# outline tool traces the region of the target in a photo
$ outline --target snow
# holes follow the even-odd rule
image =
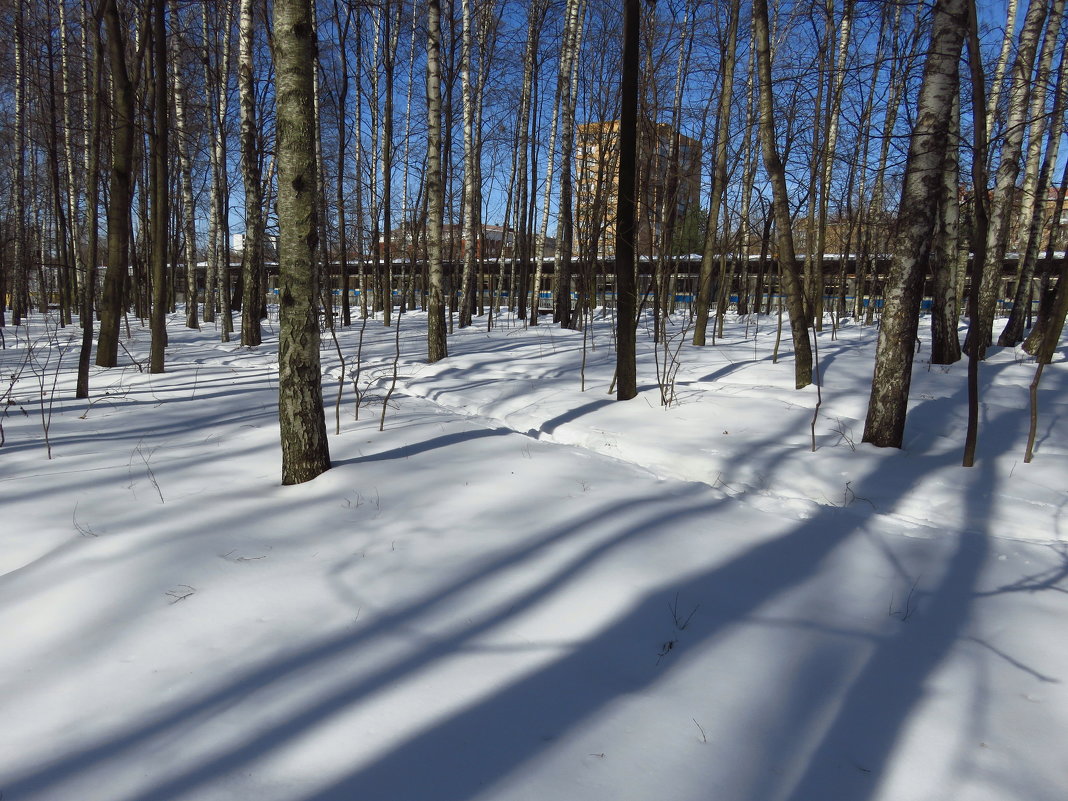
[[[716,345],[693,349],[676,327],[666,350],[640,333],[639,398],[619,404],[607,393],[614,365],[609,319],[599,319],[588,334],[510,320],[487,333],[484,318],[451,336],[447,361],[425,363],[425,317],[412,312],[401,317],[397,388],[377,429],[393,366],[395,330],[368,322],[358,380],[365,401],[356,420],[351,380],[360,325],[339,334],[347,362],[339,435],[333,434],[339,362],[328,334],[322,344],[333,469],[304,486],[280,487],[274,323],[260,349],[219,342],[217,330],[189,331],[172,318],[165,374],[147,374],[148,332],[135,326],[120,368],[91,370],[92,400],[73,400],[78,331],[41,321],[7,331],[0,357],[7,400],[0,453],[0,794],[4,801],[350,801],[650,801],[1062,801],[1068,794],[1063,744],[1068,727],[1068,527],[1066,520],[1068,369],[1062,352],[1043,376],[1036,460],[1023,463],[1032,365],[1021,351],[995,348],[981,370],[983,403],[978,465],[960,468],[966,417],[965,365],[931,366],[925,339],[917,359],[905,448],[887,451],[860,443],[876,331],[849,323],[819,335],[822,382],[813,453],[810,428],[818,390],[795,391],[787,336],[773,363],[774,318],[731,318]],[[663,407],[656,374],[679,348],[674,403]]]

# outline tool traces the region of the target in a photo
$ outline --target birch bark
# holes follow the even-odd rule
[[[917,104],[917,117],[911,137],[907,165],[898,216],[898,233],[895,243],[877,344],[876,361],[863,440],[881,447],[902,447],[925,264],[929,253],[941,195],[953,104],[959,90],[959,60],[966,30],[967,0],[937,0],[923,79]]]
[[[150,35],[153,67],[154,127],[151,143],[152,240],[150,252],[152,300],[150,308],[151,334],[150,357],[150,373],[164,373],[167,338],[166,323],[168,276],[167,264],[170,211],[170,170],[169,103],[167,75],[167,35],[165,5],[166,0],[153,0]]]
[[[1031,0],[1019,35],[1017,54],[1013,65],[1005,132],[990,206],[986,240],[985,257],[981,265],[979,305],[976,318],[970,321],[968,336],[969,345],[975,337],[976,353],[982,359],[992,340],[992,331],[1007,243],[1007,237],[1017,179],[1019,174],[1023,139],[1027,125],[1028,99],[1032,84],[1034,63],[1043,27],[1050,7],[1049,0]]]
[[[737,33],[740,15],[740,0],[730,0],[727,39],[723,52],[721,66],[721,83],[715,140],[715,164],[713,173],[712,192],[699,273],[696,303],[696,316],[692,343],[696,346],[705,346],[712,295],[713,274],[715,269],[717,235],[721,207],[726,187],[728,147],[736,56]]]
[[[441,96],[440,47],[441,43],[440,0],[427,0],[428,30],[426,65],[426,85],[428,124],[427,184],[428,198],[428,260],[429,264],[428,333],[428,360],[432,363],[447,357],[444,286],[442,258],[442,235],[444,194],[441,147]]]
[[[261,345],[260,309],[263,303],[260,291],[263,266],[263,222],[260,153],[256,114],[256,87],[253,70],[254,22],[253,0],[240,0],[239,23],[238,83],[240,111],[240,143],[242,176],[244,188],[245,234],[242,258],[242,311],[241,344],[248,347]]]
[[[181,67],[177,35],[171,37],[170,63],[175,111],[176,145],[179,164],[179,182],[181,197],[181,210],[186,270],[186,284],[185,288],[186,308],[185,323],[188,328],[199,329],[197,264],[195,219],[196,212],[192,181],[192,159],[186,115],[186,89]],[[177,1],[170,0],[172,17],[176,17]]]
[[[279,411],[282,457],[282,484],[296,484],[310,480],[330,468],[321,382],[316,264],[319,230],[317,217],[319,203],[316,170],[316,128],[313,105],[315,35],[309,0],[274,0],[274,26],[276,73],[279,246],[280,321],[279,342]]]
[[[1024,233],[1023,247],[1020,252],[1013,304],[1008,320],[998,340],[999,346],[1012,346],[1021,342],[1031,294],[1030,288],[1037,256],[1038,241],[1045,209],[1045,194],[1048,188],[1052,168],[1056,163],[1064,123],[1065,77],[1068,59],[1061,58],[1054,93],[1054,107],[1051,114],[1046,114],[1047,86],[1049,82],[1054,54],[1058,47],[1063,48],[1060,36],[1065,0],[1054,0],[1043,43],[1030,103],[1027,150],[1018,212],[1014,212],[1017,228]],[[1046,148],[1048,168],[1042,162],[1043,140],[1048,128]]]

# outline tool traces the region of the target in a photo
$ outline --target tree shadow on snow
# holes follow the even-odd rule
[[[474,440],[511,435],[514,431],[504,428],[481,428],[440,436],[373,454],[349,458],[334,459],[332,463],[334,468],[373,462],[406,459],[439,449]]]
[[[731,602],[702,606],[702,616],[687,629],[686,644],[671,658],[682,660],[783,593],[807,580],[835,550],[857,535],[869,515],[824,506],[822,511],[786,534],[663,591],[650,593],[629,613],[544,669],[509,685],[404,742],[373,763],[309,797],[306,801],[339,801],[366,796],[384,801],[430,798],[440,801],[469,801],[504,779],[556,741],[621,698],[644,692],[663,675],[635,643],[636,633],[654,631],[674,593],[691,600],[706,597],[713,588],[728,595]],[[797,683],[783,714],[763,739],[747,749],[755,763],[793,762],[796,769],[782,773],[747,766],[755,776],[737,799],[787,798],[791,801],[866,801],[873,797],[909,716],[923,697],[926,683],[963,632],[987,550],[985,523],[995,478],[989,468],[980,468],[967,498],[970,523],[937,577],[915,602],[921,609],[895,632],[878,640],[858,672],[836,666],[834,653],[822,654],[819,649],[808,658],[818,679]],[[675,522],[693,525],[715,510],[694,508]],[[883,480],[878,470],[858,487],[858,495]],[[596,690],[576,677],[601,676]],[[924,470],[912,472],[913,485],[922,480]]]
[[[302,801],[420,801],[469,801],[501,782],[620,699],[647,691],[675,666],[696,658],[703,648],[771,602],[815,576],[838,549],[864,535],[865,524],[882,512],[858,503],[847,509],[825,506],[787,531],[709,568],[649,592],[594,636],[581,640],[536,671],[517,678],[393,746],[383,755]],[[120,801],[157,801],[185,794],[195,798],[199,788],[248,771],[250,767],[390,687],[478,644],[476,639],[551,598],[620,547],[657,537],[658,531],[682,526],[715,528],[717,512],[733,501],[690,484],[674,496],[658,491],[609,508],[600,508],[544,533],[435,591],[351,633],[331,638],[258,668],[106,740],[22,774],[4,785],[5,799],[47,795],[112,760],[129,759],[148,740],[184,736],[202,720],[263,693],[277,693],[303,673],[375,646],[376,638],[389,637],[459,597],[567,542],[571,555],[531,587],[518,590],[485,613],[383,665],[320,690],[302,709],[218,748],[198,764],[179,764],[165,778],[123,797]],[[964,630],[988,546],[986,524],[995,482],[989,461],[977,468],[967,493],[968,524],[943,565],[922,587],[915,617],[873,643],[857,670],[839,669],[836,652],[816,645],[807,658],[810,666],[830,671],[818,687],[802,681],[789,688],[790,700],[759,741],[747,748],[752,764],[729,769],[750,771],[738,799],[786,798],[790,801],[867,801],[873,798],[908,719],[924,695],[925,685]],[[730,601],[706,605],[668,661],[657,665],[658,632],[663,630],[666,603],[675,595],[698,600],[712,594]],[[885,459],[853,488],[859,499],[894,478],[904,492],[956,459],[956,455],[918,459],[904,480],[897,460]],[[458,442],[452,435],[348,463],[414,456]],[[790,760],[794,769],[781,774],[754,768],[774,758]],[[710,683],[709,693],[731,691]],[[480,436],[508,434],[497,428]]]

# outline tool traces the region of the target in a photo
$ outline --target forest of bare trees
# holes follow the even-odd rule
[[[692,345],[712,347],[724,313],[776,314],[790,341],[797,388],[820,381],[814,335],[847,319],[881,327],[864,440],[900,448],[919,324],[931,325],[934,363],[970,359],[974,407],[980,363],[991,346],[1020,347],[1040,364],[1051,361],[1068,309],[1064,254],[1068,89],[1064,0],[898,2],[722,0],[427,0],[7,0],[2,7],[0,153],[0,332],[36,310],[54,310],[61,325],[83,325],[79,394],[89,395],[88,365],[115,366],[130,318],[151,322],[151,371],[165,371],[166,315],[183,308],[187,327],[213,326],[220,339],[257,347],[268,305],[281,309],[283,437],[298,451],[286,482],[304,481],[329,466],[324,426],[307,422],[322,406],[317,352],[321,330],[367,321],[393,326],[407,309],[427,311],[427,359],[446,359],[452,326],[493,325],[502,309],[533,325],[546,315],[565,328],[582,328],[594,313],[616,314],[619,399],[636,395],[632,344],[639,315],[688,314]]]

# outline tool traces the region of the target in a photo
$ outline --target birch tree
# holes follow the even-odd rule
[[[1039,365],[1050,363],[1063,330],[1068,309],[1068,260],[1062,257],[1055,287],[1050,289],[1048,296],[1044,297],[1044,313],[1041,313],[1029,337],[1026,348],[1035,358]],[[1061,221],[1068,195],[1068,161],[1063,170],[1054,211],[1050,240],[1045,258],[1045,268],[1052,274],[1053,268],[1055,244],[1059,227],[1063,227]]]
[[[81,312],[82,334],[75,397],[80,399],[89,398],[89,371],[91,358],[96,277],[96,268],[98,260],[99,228],[98,223],[102,120],[104,101],[101,83],[104,63],[104,48],[100,30],[101,18],[99,13],[92,17],[92,38],[93,62],[91,70],[87,67],[86,92],[91,95],[91,100],[87,97],[88,106],[86,162],[86,228],[88,239],[85,258],[86,268],[81,301]],[[85,45],[89,42],[90,17],[86,6],[83,6],[83,31],[85,35]]]
[[[381,161],[380,171],[382,182],[382,226],[384,246],[384,261],[381,279],[383,312],[383,323],[387,326],[391,325],[393,301],[392,203],[394,156],[394,109],[395,71],[400,29],[400,5],[388,1],[383,11],[383,74],[384,78],[381,147],[380,155]]]
[[[794,243],[785,169],[777,148],[773,94],[771,78],[771,54],[767,0],[754,0],[752,7],[757,70],[758,74],[760,119],[759,128],[761,147],[765,169],[772,186],[778,259],[787,301],[795,359],[795,387],[800,389],[812,383],[812,352],[809,337],[808,315]]]
[[[547,0],[531,0],[527,16],[527,30],[523,61],[523,75],[520,91],[519,106],[516,118],[516,134],[517,146],[514,151],[512,166],[512,184],[516,185],[514,210],[516,230],[512,269],[511,296],[518,305],[517,313],[520,319],[526,318],[526,289],[524,275],[528,268],[529,232],[528,198],[531,181],[528,172],[531,136],[530,132],[533,101],[532,96],[536,74],[539,36],[548,8]],[[514,277],[518,272],[518,282]]]
[[[233,6],[227,2],[218,9],[219,16],[214,27],[209,25],[208,0],[202,0],[203,62],[210,144],[209,155],[211,168],[210,175],[209,251],[204,316],[205,322],[216,322],[216,311],[222,318],[218,326],[221,341],[228,342],[234,329],[230,296],[229,207],[229,187],[226,168],[227,156],[230,62],[233,14]]]
[[[1006,11],[1006,22],[999,54],[996,64],[992,81],[990,93],[987,99],[985,115],[985,130],[989,138],[993,130],[997,113],[1003,91],[1005,74],[1015,37],[1017,16],[1019,4],[1018,0],[1008,0]]]
[[[463,214],[463,272],[461,282],[462,297],[458,324],[462,328],[471,324],[474,286],[473,276],[476,258],[478,222],[480,209],[479,172],[477,167],[478,155],[476,147],[475,122],[476,90],[472,74],[474,28],[472,5],[472,0],[462,0],[461,88],[462,102],[464,165],[462,199],[464,205]]]
[[[260,308],[263,302],[260,292],[263,263],[263,223],[259,136],[257,126],[253,56],[254,36],[254,0],[240,0],[239,29],[238,79],[240,112],[240,141],[242,176],[244,185],[245,233],[242,261],[243,282],[241,344],[245,346],[261,345]]]
[[[824,279],[823,270],[828,218],[828,205],[839,130],[839,118],[843,97],[843,89],[846,71],[846,60],[851,41],[853,16],[855,0],[846,0],[838,30],[838,45],[829,76],[829,97],[823,125],[826,134],[820,150],[820,177],[813,287],[811,296],[813,321],[817,332],[822,330],[824,306]],[[828,1],[828,29],[833,25],[833,2]]]
[[[133,195],[134,113],[134,89],[127,67],[125,25],[119,14],[116,0],[103,0],[103,18],[107,34],[107,50],[111,72],[112,123],[110,180],[107,213],[107,265],[99,308],[100,322],[96,361],[97,366],[114,367],[117,363],[119,332],[124,286],[127,278],[130,246],[130,211]]]
[[[637,396],[636,353],[636,309],[637,305],[635,272],[636,228],[637,118],[639,71],[640,15],[639,0],[624,0],[623,45],[621,88],[621,108],[619,129],[618,188],[616,207],[615,265],[616,313],[616,400],[628,400]]]
[[[557,88],[552,108],[549,137],[546,153],[545,184],[541,224],[535,244],[535,274],[532,290],[532,303],[530,311],[530,325],[537,325],[540,308],[541,285],[549,223],[556,158],[556,141],[560,124],[561,112],[571,73],[571,60],[573,56],[573,44],[578,34],[580,0],[567,0],[565,7],[565,22],[559,60]],[[624,61],[624,75],[628,69]]]
[[[721,61],[721,83],[715,135],[715,149],[712,192],[699,272],[696,302],[696,315],[692,342],[696,346],[705,346],[712,297],[712,288],[716,254],[716,238],[721,208],[726,189],[727,175],[728,143],[730,128],[737,40],[740,12],[740,0],[731,0],[728,14],[727,33]]]
[[[151,324],[150,373],[164,372],[164,359],[167,342],[166,318],[167,286],[167,263],[170,205],[169,101],[167,75],[167,36],[165,8],[166,0],[153,0],[150,30],[153,73],[153,97],[154,113],[151,149],[152,217],[151,268],[152,301],[150,310]]]
[[[15,224],[14,259],[12,281],[12,321],[15,326],[20,325],[24,316],[29,312],[28,295],[28,271],[26,221],[26,187],[25,183],[27,142],[26,55],[25,9],[22,3],[16,3],[14,40],[15,48],[15,134],[16,161],[14,181],[14,204]]]
[[[558,212],[559,216],[555,265],[555,320],[562,327],[573,327],[571,304],[572,263],[574,230],[572,165],[574,154],[577,94],[575,86],[581,51],[586,0],[569,0],[567,17],[568,25],[565,30],[558,83],[561,99],[561,167]]]
[[[1044,200],[1056,162],[1064,127],[1064,111],[1068,82],[1066,78],[1068,60],[1063,57],[1064,44],[1061,35],[1065,0],[1054,0],[1039,59],[1039,63],[1030,102],[1027,149],[1020,195],[1019,211],[1015,215],[1018,229],[1024,232],[1024,245],[1020,252],[1013,303],[1008,320],[998,340],[999,346],[1013,346],[1022,341],[1025,321],[1030,304],[1030,291],[1046,209],[1040,199]],[[1054,53],[1062,51],[1054,95],[1052,113],[1046,114],[1047,86],[1050,80]],[[1046,159],[1041,158],[1045,141]]]
[[[428,123],[427,152],[427,183],[428,205],[427,255],[429,272],[428,301],[428,360],[432,363],[447,357],[444,286],[442,258],[442,235],[444,196],[441,148],[441,72],[440,49],[441,43],[440,0],[428,0],[427,9],[428,32],[426,62],[426,92]]]
[[[867,287],[868,305],[864,312],[866,325],[872,324],[878,291],[876,284],[876,264],[882,243],[876,236],[883,228],[887,216],[885,211],[886,183],[891,146],[912,64],[918,56],[921,43],[919,19],[920,7],[916,9],[912,25],[908,27],[907,41],[902,43],[902,7],[898,4],[893,11],[893,20],[890,27],[891,48],[894,53],[903,51],[908,55],[903,59],[892,57],[887,82],[889,89],[881,132],[879,155],[874,174],[870,201],[865,205],[868,211],[861,240],[861,258],[858,264],[858,271],[870,270],[871,278]],[[858,274],[857,311],[859,317],[865,294],[863,282]]]
[[[280,316],[279,347],[279,413],[282,455],[282,484],[295,484],[311,480],[330,467],[321,382],[316,262],[319,231],[313,86],[315,79],[313,64],[316,42],[309,0],[275,0],[273,13],[276,73],[279,246],[279,294]]]
[[[959,90],[959,61],[966,29],[968,0],[936,0],[924,75],[917,104],[916,122],[912,132],[898,218],[898,233],[896,237],[877,344],[876,361],[863,437],[864,441],[883,447],[901,447],[904,430],[925,265],[930,248],[941,195],[954,100]]]
[[[193,156],[190,138],[192,133],[187,123],[187,93],[183,71],[180,65],[179,37],[177,33],[171,37],[170,66],[175,115],[175,149],[178,155],[181,224],[183,232],[186,271],[185,298],[186,304],[185,324],[187,328],[199,329],[199,310],[196,247],[196,209],[193,191]],[[171,19],[177,19],[177,0],[171,0]]]
[[[1027,127],[1028,99],[1032,84],[1034,63],[1044,24],[1050,7],[1049,0],[1031,0],[1019,36],[1016,58],[1013,64],[1005,131],[990,206],[984,259],[979,271],[980,292],[977,318],[970,321],[968,340],[976,339],[976,353],[982,358],[992,339],[992,330],[1006,248],[1007,236],[1020,164],[1024,134]]]
[[[339,269],[340,273],[342,326],[347,327],[351,324],[350,282],[348,258],[348,234],[345,197],[346,164],[349,138],[348,102],[350,87],[348,52],[349,34],[353,18],[353,9],[349,5],[333,0],[333,21],[338,37],[339,73],[338,77],[337,104],[336,156],[337,160],[335,191],[336,211],[338,218]],[[357,137],[357,150],[359,145]]]
[[[70,243],[72,259],[72,268],[77,265],[79,269],[75,269],[73,275],[78,277],[76,282],[84,294],[86,273],[84,255],[78,246],[82,239],[82,230],[79,217],[78,186],[78,177],[75,167],[74,132],[75,122],[72,110],[72,83],[67,31],[66,2],[62,0],[58,3],[60,42],[60,60],[64,164],[64,175],[66,186],[66,213],[70,228]],[[88,129],[89,123],[86,118],[80,122]],[[85,66],[88,72],[87,60]]]
[[[973,113],[985,107],[986,88],[981,55],[976,7],[974,2],[969,2],[967,9],[967,29],[968,61],[973,110],[971,175],[973,187],[986,187],[988,183],[987,157],[988,153],[988,138],[984,115]],[[963,467],[974,467],[978,438],[979,410],[979,363],[984,352],[976,336],[965,342],[968,359],[967,370],[967,420],[962,462]],[[987,241],[986,233],[989,224],[987,192],[975,191],[973,201],[971,243],[973,265],[984,264]],[[967,311],[969,319],[973,321],[979,317],[980,285],[975,266],[968,292]]]
[[[1063,169],[1051,219],[1050,235],[1045,255],[1039,269],[1042,275],[1040,300],[1038,311],[1031,331],[1022,346],[1025,351],[1038,358],[1050,359],[1063,326],[1064,319],[1063,314],[1058,318],[1053,309],[1059,308],[1068,292],[1067,260],[1061,260],[1060,276],[1054,288],[1052,282],[1059,230],[1064,227],[1062,221],[1068,195],[1068,160]],[[1048,355],[1044,357],[1040,356],[1041,350],[1048,347]],[[1050,333],[1051,327],[1057,330]]]
[[[949,126],[949,139],[942,172],[942,186],[930,258],[932,304],[931,315],[931,361],[935,364],[951,364],[962,358],[958,333],[959,307],[956,291],[959,267],[960,208],[959,197],[960,176],[959,161],[960,129],[960,103],[958,94],[954,99]]]

